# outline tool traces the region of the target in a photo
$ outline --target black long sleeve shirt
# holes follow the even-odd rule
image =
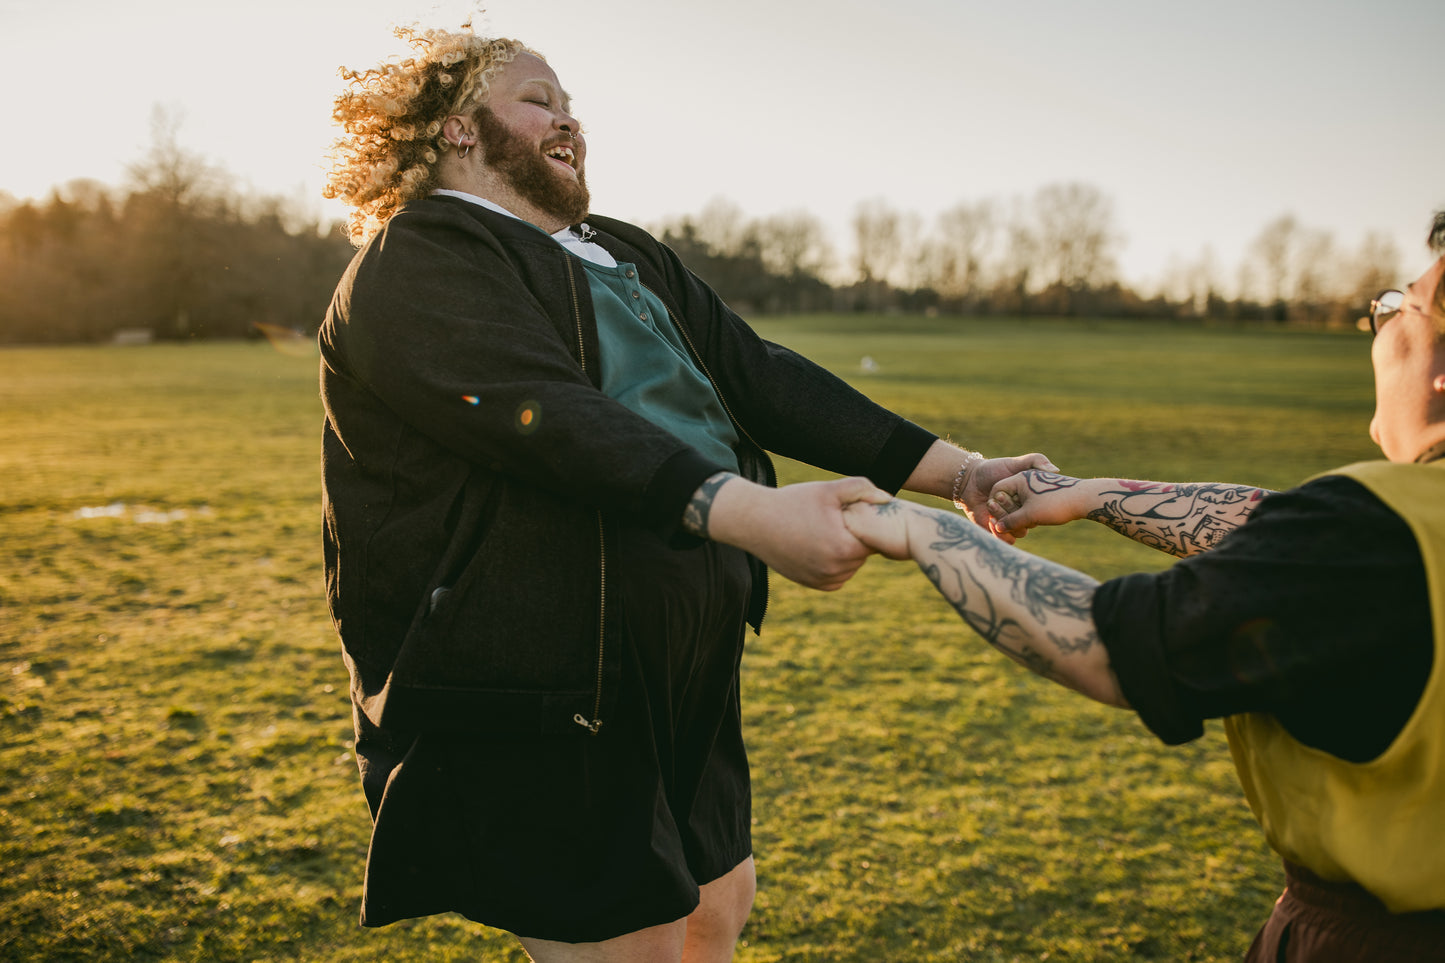
[[[1433,657],[1433,632],[1424,569],[1417,544],[1407,524],[1362,485],[1343,476],[1326,476],[1264,499],[1249,520],[1212,550],[1183,560],[1163,572],[1135,574],[1105,582],[1096,593],[1092,612],[1124,694],[1146,725],[1168,745],[1200,737],[1205,719],[1252,711],[1272,713],[1298,741],[1352,762],[1373,759],[1388,747],[1413,712],[1429,675]]]

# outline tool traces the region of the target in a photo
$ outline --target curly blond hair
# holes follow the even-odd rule
[[[333,118],[347,134],[334,143],[331,153],[332,165],[322,192],[328,199],[340,199],[353,209],[347,226],[350,239],[358,247],[371,237],[403,203],[426,195],[436,186],[438,157],[455,147],[440,134],[446,117],[458,114],[472,116],[488,99],[490,80],[500,68],[523,52],[545,59],[515,39],[478,37],[466,24],[460,31],[398,27],[395,34],[416,51],[412,57],[360,71],[343,68],[339,71],[349,86],[335,101]]]

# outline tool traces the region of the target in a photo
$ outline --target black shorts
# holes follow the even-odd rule
[[[715,543],[674,551],[649,532],[627,529],[609,556],[610,600],[624,623],[625,649],[616,709],[594,737],[417,738],[391,775],[423,779],[406,792],[437,795],[438,826],[375,827],[373,858],[382,833],[393,833],[385,848],[451,846],[449,853],[420,856],[425,864],[446,863],[447,904],[420,911],[404,891],[406,873],[384,872],[395,859],[369,860],[363,923],[377,926],[399,918],[449,910],[518,935],[565,942],[600,941],[685,917],[698,905],[698,887],[725,874],[752,855],[750,778],[741,729],[739,671],[751,578],[744,553]],[[366,757],[364,739],[358,739],[358,755]]]

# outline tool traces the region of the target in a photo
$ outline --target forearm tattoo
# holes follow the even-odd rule
[[[936,539],[927,546],[928,559],[919,556],[920,567],[966,623],[995,648],[1040,675],[1073,688],[1075,684],[1055,666],[1056,657],[1086,652],[1099,640],[1092,621],[1091,603],[1098,582],[1061,566],[1005,545],[957,516],[936,512]]]
[[[1213,548],[1227,535],[1246,521],[1260,502],[1270,491],[1252,487],[1212,483],[1166,484],[1116,479],[1099,496],[1102,505],[1085,516],[1143,544],[1178,557],[1186,557]],[[1029,490],[1036,494],[1045,494],[1080,484],[1078,479],[1042,472],[1030,472],[1027,479]]]
[[[720,472],[706,479],[698,488],[685,508],[682,524],[687,531],[702,538],[710,538],[710,515],[717,492],[726,482],[738,476],[730,472]]]

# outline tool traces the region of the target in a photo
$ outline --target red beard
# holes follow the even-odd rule
[[[590,197],[583,174],[579,169],[575,182],[559,173],[537,145],[527,142],[504,125],[488,107],[482,106],[476,116],[485,163],[505,176],[515,191],[543,213],[571,225],[581,222],[589,211]]]

